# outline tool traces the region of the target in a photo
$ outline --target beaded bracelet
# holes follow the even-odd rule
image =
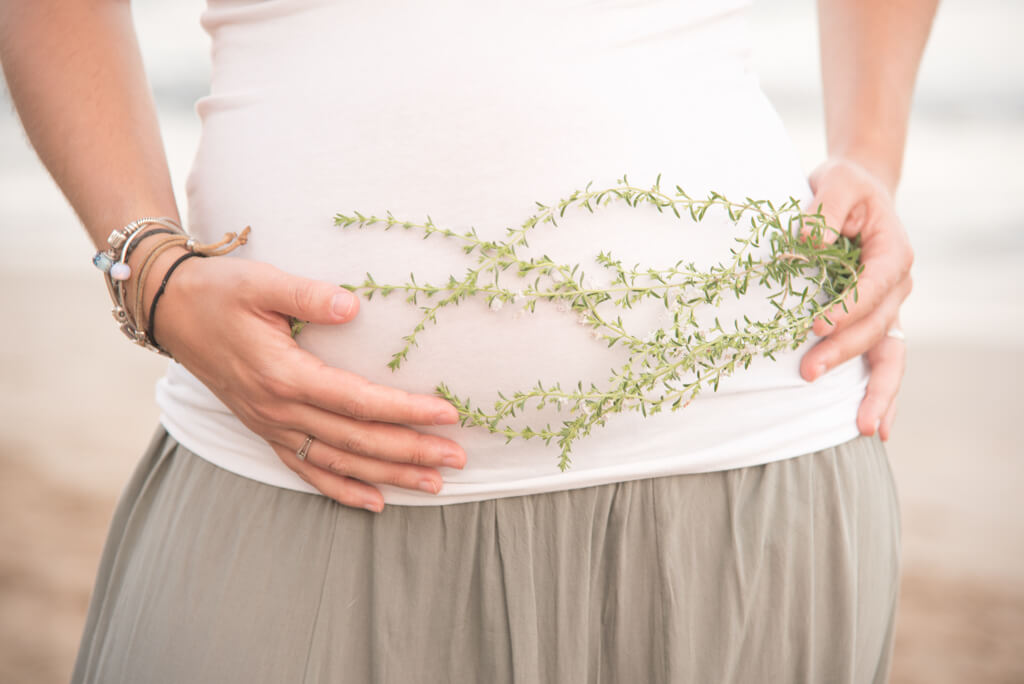
[[[150,231],[140,232],[145,226],[154,224],[164,226],[160,231],[185,234],[184,230],[178,222],[167,217],[145,218],[134,221],[120,229],[113,231],[107,239],[108,249],[104,251],[97,251],[92,260],[94,265],[115,281],[122,282],[128,279],[131,275],[131,269],[127,260],[135,246],[135,240],[143,236],[147,236],[158,231]]]
[[[135,250],[145,239],[161,234],[173,234],[178,236],[182,242],[188,237],[180,227],[172,228],[158,228],[147,230],[140,230],[131,235],[130,240],[126,242],[124,246],[122,262],[127,265],[128,261]],[[144,328],[140,321],[134,320],[138,318],[139,306],[137,305],[134,310],[137,314],[132,317],[132,310],[125,307],[127,316],[135,328],[139,330]],[[139,284],[144,283],[145,273],[140,268]],[[142,266],[145,266],[153,254],[149,253]],[[121,281],[121,287],[128,281]]]
[[[93,264],[106,275],[104,279],[113,303],[112,314],[124,334],[131,340],[145,347],[144,333],[137,328],[128,311],[124,301],[124,282],[131,277],[131,270],[127,260],[140,233],[144,227],[156,224],[184,234],[184,231],[178,222],[168,217],[147,217],[132,222],[117,230],[112,231],[107,239],[108,249],[104,251],[97,251],[92,260]],[[163,350],[152,349],[159,352]]]
[[[134,248],[144,237],[159,233],[181,233],[180,237],[170,238],[161,242],[158,246],[162,251],[173,244],[183,244],[191,256],[221,256],[246,243],[252,227],[247,226],[239,233],[225,233],[224,239],[216,243],[200,245],[173,219],[166,217],[139,219],[111,233],[107,240],[109,247],[106,251],[97,251],[92,260],[93,264],[104,273],[104,279],[113,303],[112,314],[124,335],[137,344],[167,357],[172,355],[152,341],[152,316],[155,309],[155,301],[151,304],[147,330],[138,324],[125,305],[125,283],[133,274],[127,260]],[[166,273],[157,296],[161,296],[170,273],[184,260],[186,255],[182,255]],[[142,269],[146,274],[154,262],[155,256],[153,249],[142,264]],[[137,287],[137,305],[136,314],[141,314],[141,289],[144,283],[140,280]],[[160,224],[163,228],[140,232],[146,225]]]

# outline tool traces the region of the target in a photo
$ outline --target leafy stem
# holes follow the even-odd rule
[[[557,441],[561,470],[570,467],[572,446],[612,414],[627,410],[639,410],[644,416],[685,407],[707,386],[716,391],[722,378],[748,366],[757,354],[772,359],[779,350],[798,347],[807,337],[814,319],[855,293],[861,268],[859,243],[828,227],[821,212],[804,213],[794,197],[777,207],[767,200],[730,201],[715,191],[701,199],[692,198],[676,185],[674,194],[661,190],[661,174],[649,189],[630,184],[625,175],[612,187],[592,191],[591,183],[550,205],[542,204],[517,227],[506,228],[506,240],[483,240],[474,228],[461,232],[438,226],[429,215],[424,222],[400,220],[387,211],[384,216],[339,213],[333,218],[336,227],[378,227],[420,231],[426,240],[436,234],[459,242],[463,254],[476,260],[461,279],[453,275],[440,284],[417,282],[414,272],[404,284],[378,283],[369,272],[361,284],[342,286],[371,298],[401,291],[409,303],[420,308],[420,318],[387,365],[396,372],[441,310],[474,297],[484,297],[492,311],[509,304],[521,306],[520,312],[533,313],[538,302],[551,302],[589,328],[594,338],[629,348],[629,359],[619,368],[613,368],[604,386],[565,388],[538,380],[531,389],[499,394],[491,412],[474,406],[442,382],[434,390],[457,408],[462,426],[480,426],[511,439]],[[669,268],[626,267],[610,253],[600,252],[595,261],[612,280],[605,288],[592,283],[579,264],[558,263],[547,255],[523,257],[516,250],[528,245],[528,233],[546,223],[556,225],[572,205],[590,212],[617,200],[633,207],[649,204],[678,218],[701,222],[709,211],[724,212],[733,226],[747,220],[751,229],[730,250],[730,258],[701,271],[691,262],[679,261]],[[753,282],[766,288],[775,313],[769,321],[735,321],[730,332],[715,318],[713,325],[701,329],[696,314],[700,307],[718,307],[727,291],[741,299]],[[671,315],[671,324],[641,335],[629,330],[621,317],[597,311],[602,305],[628,309],[645,299],[658,299]],[[559,428],[515,426],[509,420],[530,406],[540,410],[550,403],[569,414]],[[524,283],[516,289],[502,286],[499,275],[510,270]],[[769,256],[754,258],[754,250],[766,243]],[[292,335],[297,335],[305,323],[293,320]],[[837,236],[831,244],[824,238],[828,230]]]

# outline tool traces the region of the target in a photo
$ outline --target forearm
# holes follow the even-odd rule
[[[920,61],[939,0],[818,0],[818,13],[828,152],[829,156],[849,158],[875,174],[892,193],[900,179],[913,88]]]
[[[177,219],[178,215],[154,107],[134,32],[129,1],[105,0],[0,0],[0,56],[11,95],[31,143],[78,215],[95,245],[103,248],[110,231],[142,216],[168,216]]]

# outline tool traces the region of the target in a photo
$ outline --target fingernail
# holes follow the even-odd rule
[[[339,316],[344,317],[350,314],[353,308],[355,303],[352,295],[340,293],[335,295],[332,299],[331,307],[334,314]]]
[[[450,452],[442,458],[442,464],[445,466],[455,468],[461,468],[463,462],[461,456],[454,452]]]
[[[371,501],[364,504],[363,508],[374,513],[379,513],[383,510],[383,505],[377,502]]]
[[[433,419],[433,424],[437,425],[453,423],[457,419],[457,415],[453,418],[450,412],[445,411],[436,413]]]
[[[825,373],[826,369],[826,364],[819,364],[814,367],[813,379],[815,380],[821,377]]]
[[[420,481],[419,485],[419,489],[425,492],[432,494],[438,494],[439,489],[435,482],[431,480],[425,479]]]

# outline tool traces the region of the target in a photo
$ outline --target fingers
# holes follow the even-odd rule
[[[359,308],[358,298],[355,294],[343,288],[320,281],[296,276],[275,269],[268,271],[265,279],[255,284],[258,303],[267,309],[313,323],[334,324],[350,321],[357,313]]]
[[[834,330],[805,354],[801,361],[801,375],[809,381],[813,381],[829,370],[852,358],[868,351],[885,335],[898,315],[899,308],[911,290],[911,283],[909,277],[891,290],[880,292],[881,302],[869,309],[866,315],[854,321],[847,320],[843,328]]]
[[[857,173],[841,165],[823,165],[812,174],[809,180],[815,194],[811,201],[805,205],[803,211],[807,214],[816,214],[820,211],[825,223],[821,228],[820,236],[825,244],[831,244],[838,238],[840,233],[850,236],[856,235],[866,225],[868,214],[867,195],[864,183]],[[806,240],[811,237],[818,223],[812,220],[805,220],[801,232],[801,238]]]
[[[854,196],[847,191],[838,191],[830,187],[828,192],[818,193],[803,209],[803,213],[812,215],[821,214],[823,222],[809,218],[804,219],[801,231],[801,240],[811,239],[817,232],[823,245],[833,244],[840,234],[855,235],[864,225],[867,213],[864,200],[855,200]]]
[[[305,462],[335,474],[356,479],[371,484],[387,484],[408,489],[420,490],[430,494],[436,494],[441,490],[443,479],[439,471],[435,468],[404,462],[394,462],[337,448],[314,434],[315,439],[310,446]],[[288,430],[283,432],[279,444],[296,444],[296,449],[305,441],[305,435],[296,431]]]
[[[906,351],[905,343],[901,340],[885,336],[868,353],[868,360],[871,366],[871,373],[865,395],[858,412],[857,425],[862,435],[872,436],[878,428],[881,432],[880,437],[884,440],[888,439],[890,428],[895,415],[895,401],[902,379],[905,367]]]
[[[295,407],[286,418],[286,425],[315,436],[318,443],[327,444],[348,454],[354,454],[394,463],[409,464],[427,467],[440,467],[463,468],[466,461],[466,453],[456,442],[436,435],[420,433],[410,428],[388,423],[356,420],[307,405]],[[289,444],[289,440],[277,438],[282,444]]]
[[[287,361],[263,366],[258,374],[264,386],[273,397],[297,400],[358,419],[410,424],[436,425],[456,423],[460,417],[455,407],[440,397],[414,394],[395,388],[374,384],[351,372],[329,366],[312,354],[295,347],[289,351],[296,354]],[[260,308],[313,322],[338,323],[351,320],[359,310],[358,298],[348,290],[315,280],[293,276],[274,268],[267,268],[245,286],[254,288],[253,300]]]
[[[376,488],[352,478],[337,475],[310,463],[308,457],[306,461],[299,460],[296,455],[297,447],[294,451],[290,447],[275,443],[270,444],[281,460],[305,481],[320,492],[344,505],[368,510],[377,513],[383,510],[384,505],[383,496]]]
[[[832,334],[870,314],[897,284],[909,276],[913,255],[909,240],[893,208],[891,195],[884,185],[864,168],[848,160],[832,159],[815,169],[809,180],[815,195],[810,204],[810,211],[821,211],[826,223],[848,237],[861,236],[860,258],[863,268],[858,278],[855,300],[852,292],[841,302],[819,317],[814,324],[814,332],[821,336]],[[805,221],[801,235],[805,240],[814,223],[814,218]],[[823,240],[831,244],[839,235],[827,230]]]
[[[430,425],[451,424],[458,421],[459,415],[454,406],[441,397],[413,394],[397,388],[372,383],[357,375],[345,370],[329,366],[310,354],[306,358],[306,362],[295,367],[290,380],[300,401],[336,413],[340,413],[362,421],[380,421],[416,425]]]
[[[345,416],[295,400],[298,394],[296,390],[280,385],[275,396],[277,408],[254,411],[258,424],[252,428],[272,444],[279,458],[313,487],[343,504],[378,512],[383,508],[383,496],[370,483],[384,483],[434,494],[441,490],[443,480],[436,467],[463,468],[467,455],[457,443],[438,436],[419,433],[407,427]],[[438,397],[412,395],[393,388],[375,385],[356,375],[342,371],[349,392],[339,392],[339,400],[361,408],[353,412],[368,415],[374,413],[374,399],[359,399],[371,387],[386,395],[401,394],[414,404],[421,401],[427,404],[441,403],[457,418],[457,413],[452,405]],[[428,417],[437,417],[436,406],[423,410],[414,406],[413,411],[392,415],[431,422]],[[304,461],[297,458],[296,452],[305,440],[306,433],[315,436]],[[295,387],[302,387],[301,376]]]
[[[912,288],[912,279],[909,273],[909,267],[904,271],[904,263],[899,256],[892,254],[883,254],[877,257],[871,256],[862,259],[863,268],[857,280],[855,299],[853,291],[849,292],[840,303],[834,305],[816,318],[813,324],[813,331],[820,336],[832,335],[869,315],[894,293],[899,293],[901,303],[909,294]]]
[[[298,459],[298,446],[305,442],[306,434],[293,430],[283,430],[272,444],[280,459],[319,491],[344,504],[378,512],[383,508],[383,496],[370,483],[385,484],[437,494],[443,486],[443,478],[436,469],[422,465],[389,461],[340,449],[316,436],[310,445],[305,460]]]
[[[888,410],[882,420],[879,429],[879,436],[884,441],[888,441],[891,434],[892,425],[894,421],[897,408],[897,401],[893,400]]]

